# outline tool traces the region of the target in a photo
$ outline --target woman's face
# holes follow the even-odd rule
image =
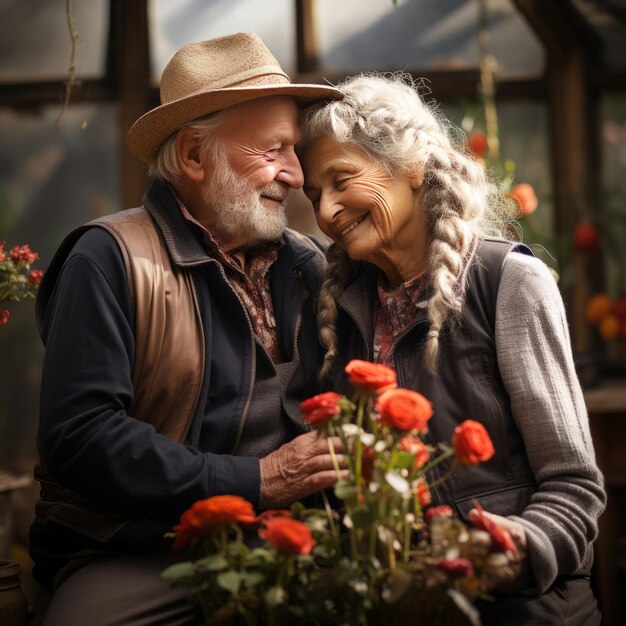
[[[383,166],[354,144],[340,143],[326,136],[317,139],[305,149],[302,161],[305,177],[304,192],[311,201],[319,227],[354,259],[370,262],[380,267],[391,281],[396,282],[392,274],[408,275],[404,280],[415,276],[415,262],[418,255],[421,260],[425,235],[424,222],[417,190],[421,185],[421,176],[405,174],[390,175]]]

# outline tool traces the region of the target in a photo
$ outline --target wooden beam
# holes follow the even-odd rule
[[[416,80],[423,80],[425,88],[432,93],[432,97],[439,102],[453,102],[465,98],[474,99],[478,97],[478,87],[480,80],[480,74],[478,70],[422,70],[417,69],[405,70]],[[497,100],[527,99],[536,100],[546,100],[548,92],[547,80],[544,76],[530,75],[504,75],[496,75]],[[318,84],[325,84],[329,82],[336,84],[355,72],[318,70],[316,71],[299,73],[296,77],[299,82]],[[398,71],[390,68],[378,70],[382,72],[389,72]]]
[[[62,104],[65,89],[64,78],[53,81],[45,81],[33,83],[0,83],[0,106],[7,106],[18,110],[42,108],[47,105]],[[73,87],[70,105],[75,103],[111,101],[115,99],[116,91],[109,81],[103,79],[89,80],[81,80]]]
[[[295,0],[297,53],[296,66],[298,74],[313,71],[317,68],[318,62],[318,51],[316,35],[314,9],[314,0]]]

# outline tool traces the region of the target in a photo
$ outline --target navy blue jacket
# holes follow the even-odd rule
[[[41,391],[41,409],[38,445],[45,467],[58,483],[95,502],[104,509],[133,519],[114,540],[115,545],[143,545],[159,538],[193,501],[219,494],[237,494],[257,504],[260,480],[258,458],[231,456],[254,375],[255,347],[242,306],[226,279],[222,265],[207,255],[194,226],[182,215],[167,185],[156,181],[147,192],[143,203],[159,226],[174,263],[192,274],[205,333],[206,363],[201,398],[184,446],[177,444],[127,413],[133,394],[131,375],[135,345],[133,314],[123,259],[114,237],[99,227],[77,232],[63,243],[41,287],[38,309],[42,338],[46,346]],[[317,246],[296,233],[285,231],[285,243],[270,271],[270,282],[282,353],[289,361],[297,340],[302,361],[282,402],[287,413],[304,432],[293,396],[303,399],[314,393],[319,350],[313,305],[325,262]],[[94,547],[94,539],[38,518],[31,529],[31,551],[36,561],[63,560]]]

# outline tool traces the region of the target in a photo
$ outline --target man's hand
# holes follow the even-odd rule
[[[284,507],[309,495],[332,486],[336,483],[338,478],[329,449],[329,439],[320,436],[313,431],[299,436],[260,460],[260,493],[259,508],[277,508]],[[336,454],[339,468],[345,468],[344,450],[340,438],[334,437],[330,439]],[[341,478],[348,478],[348,470],[341,469]]]
[[[482,515],[486,518],[509,532],[517,549],[517,553],[507,552],[507,558],[494,558],[487,566],[486,572],[488,591],[497,592],[512,592],[522,589],[530,584],[527,554],[527,542],[524,527],[516,521],[494,514],[482,511]],[[472,509],[468,515],[469,520],[482,528],[479,520],[481,513],[476,509]]]

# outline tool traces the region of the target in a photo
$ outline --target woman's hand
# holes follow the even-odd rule
[[[260,490],[259,509],[279,508],[287,506],[307,496],[332,486],[337,482],[338,478],[329,449],[329,439],[320,436],[315,432],[310,432],[297,437],[260,460]],[[345,468],[344,450],[340,439],[334,436],[331,440],[339,468]],[[348,479],[348,470],[341,469],[340,478]]]
[[[527,552],[527,542],[524,527],[516,521],[501,516],[472,508],[468,515],[468,519],[480,528],[484,528],[484,522],[481,522],[481,516],[509,532],[517,549],[516,553],[507,552],[507,559],[499,559],[493,562],[492,567],[487,568],[486,573],[488,592],[512,592],[520,590],[530,585]]]

